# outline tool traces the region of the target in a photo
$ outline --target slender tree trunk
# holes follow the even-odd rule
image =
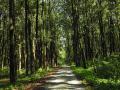
[[[28,37],[29,41],[28,39],[29,43],[29,52],[30,62],[29,60],[30,64],[30,71],[32,75],[34,72],[34,62],[33,49],[33,43],[31,37],[32,39],[32,37],[31,33],[32,35],[31,31],[32,33],[31,28],[31,22],[32,21],[28,20],[28,27],[29,25],[28,30]]]
[[[41,67],[42,65],[42,58],[40,52],[41,54],[41,44],[40,46],[41,40],[39,40],[38,32],[39,34],[38,28],[39,30],[38,26],[39,22],[38,21],[39,17],[38,19],[39,13],[39,0],[36,0],[36,59],[37,59],[39,63],[37,64],[39,64],[38,67]]]
[[[77,11],[76,1],[72,0],[71,0],[72,2],[71,1],[72,5],[72,22],[73,20],[72,24],[73,32],[74,32],[73,37],[73,48],[74,56],[74,60],[76,64],[76,66],[80,66],[80,62],[78,56],[78,45],[79,47],[78,43],[79,39],[78,41],[78,33],[79,25],[78,27],[79,22],[78,24],[79,20],[79,15]]]
[[[21,55],[21,44],[19,44],[18,49],[19,59],[18,66],[18,70],[21,70],[21,64],[22,60]],[[20,37],[19,35],[19,39],[20,41]]]
[[[100,44],[102,56],[105,56],[103,57],[107,56],[107,50],[105,38],[105,34],[104,31],[105,33],[104,29],[103,18],[103,13],[101,9],[98,13],[98,19],[99,23],[100,35]],[[102,2],[102,1],[103,0],[99,0],[99,8],[103,7],[101,6]]]
[[[110,45],[110,49],[109,47],[110,51],[110,53],[111,55],[114,51],[115,53],[115,42],[114,38],[115,40],[114,33],[114,29],[112,17],[110,17],[109,24],[109,31],[110,29],[109,35]]]
[[[26,49],[25,47],[26,53],[26,75],[30,74],[29,73],[29,57],[28,44],[28,0],[25,0],[25,43]]]
[[[109,50],[110,48],[110,53],[111,55],[114,51],[115,53],[115,36],[114,27],[114,23],[112,14],[116,12],[114,12],[112,11],[116,8],[112,8],[115,7],[116,1],[114,0],[112,1],[108,1],[109,5],[109,10],[110,14],[109,18],[108,22],[109,20],[109,26],[108,24],[109,28],[109,31],[110,29],[109,34],[110,46]],[[113,5],[113,3],[114,3],[114,4]]]

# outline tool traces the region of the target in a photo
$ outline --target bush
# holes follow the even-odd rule
[[[97,73],[96,74],[99,78],[108,79],[110,78],[114,78],[113,74],[114,70],[114,68],[112,66],[108,65],[104,66],[101,66],[96,68]]]
[[[109,57],[104,57],[96,58],[95,57],[94,62],[91,60],[87,61],[88,63],[88,69],[83,69],[85,68],[79,67],[80,68],[73,66],[71,67],[74,73],[78,76],[83,78],[92,85],[94,85],[95,90],[120,90],[120,56],[118,55],[113,55]]]

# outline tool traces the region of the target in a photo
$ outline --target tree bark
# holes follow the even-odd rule
[[[11,83],[15,83],[16,82],[17,74],[16,72],[18,71],[16,71],[17,69],[16,65],[17,66],[15,55],[15,9],[14,0],[9,0],[9,59],[10,73],[10,81]]]

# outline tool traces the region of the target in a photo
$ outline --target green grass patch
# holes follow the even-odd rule
[[[51,71],[52,71],[52,68],[43,69],[41,68],[39,69],[33,74],[29,76],[25,76],[25,71],[23,70],[20,72],[18,73],[21,74],[17,76],[19,76],[17,81],[14,85],[9,83],[9,80],[5,81],[6,80],[0,80],[0,90],[11,90],[15,89],[20,90],[24,90],[25,86],[31,82],[33,82],[37,80],[38,80],[46,75]]]
[[[9,71],[8,67],[4,67],[1,69],[0,67],[0,79],[8,77]]]
[[[92,66],[92,65],[87,68],[89,69],[85,69],[81,67],[79,67],[71,66],[71,68],[76,75],[76,76],[84,79],[89,83],[90,83],[90,85],[94,87],[94,90],[120,90],[120,80],[119,76],[115,76],[118,75],[114,72],[116,72],[116,67],[112,65],[115,65],[116,64],[115,62],[113,63],[110,59],[108,63],[108,57],[107,60],[101,61],[96,69],[97,69],[97,71],[95,74],[94,69]],[[117,63],[118,65],[118,62]]]

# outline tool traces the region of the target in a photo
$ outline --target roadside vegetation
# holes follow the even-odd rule
[[[90,61],[89,62],[87,69],[82,68],[84,67],[79,67],[71,66],[71,68],[76,75],[76,76],[85,80],[92,86],[93,86],[95,90],[120,90],[120,67],[119,56],[115,55],[117,56],[114,55],[114,56],[103,58],[95,59],[95,61],[94,62]]]
[[[20,70],[18,73],[18,75],[19,79],[15,82],[17,83],[12,84],[10,83],[8,77],[7,79],[6,74],[7,76],[9,72],[6,72],[9,70],[6,68],[2,70],[0,70],[0,72],[4,74],[3,76],[5,77],[2,77],[2,79],[0,79],[0,90],[12,90],[16,89],[19,90],[23,90],[29,85],[30,85],[35,82],[46,76],[47,74],[53,71],[53,69],[51,68],[41,69],[43,68],[38,69],[34,74],[27,76],[25,74],[25,70]]]

